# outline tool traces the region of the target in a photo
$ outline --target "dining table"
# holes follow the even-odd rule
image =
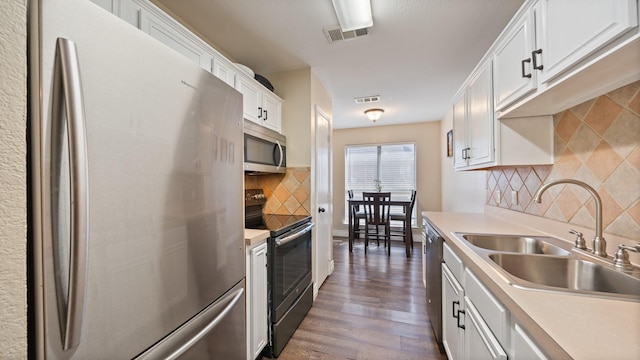
[[[402,207],[404,213],[410,215],[405,218],[404,225],[405,229],[410,229],[404,232],[404,241],[406,249],[406,256],[411,257],[411,243],[410,239],[411,223],[411,198],[408,196],[395,196],[391,193],[390,204],[392,206],[397,206]],[[354,214],[353,207],[364,205],[364,200],[361,198],[354,198],[352,199],[348,199],[348,211],[349,215],[348,220],[349,244],[349,252],[352,252],[355,235],[354,228],[354,224],[355,220],[353,214]]]

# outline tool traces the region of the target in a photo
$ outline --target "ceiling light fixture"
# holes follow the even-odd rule
[[[384,111],[383,109],[376,108],[374,109],[369,109],[364,112],[367,117],[374,123],[379,119]]]
[[[370,0],[332,0],[333,5],[341,28],[343,32],[346,32],[364,28],[371,27],[373,24]]]

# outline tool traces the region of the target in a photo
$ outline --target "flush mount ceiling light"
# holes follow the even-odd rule
[[[370,0],[332,0],[333,5],[341,28],[343,32],[346,32],[364,28],[371,27],[373,24]]]
[[[384,111],[383,109],[376,108],[374,109],[369,109],[364,112],[367,117],[374,123],[379,119]]]

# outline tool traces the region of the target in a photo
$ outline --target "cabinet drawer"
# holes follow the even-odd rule
[[[464,286],[463,275],[464,269],[463,264],[461,260],[451,249],[445,241],[443,244],[443,259],[458,282]]]
[[[489,327],[501,344],[508,344],[509,325],[508,312],[502,305],[490,292],[470,270],[466,268],[465,273],[465,294],[473,303]]]

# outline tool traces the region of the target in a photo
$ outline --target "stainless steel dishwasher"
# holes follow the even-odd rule
[[[443,239],[437,231],[428,223],[426,219],[423,219],[423,237],[425,237],[426,269],[426,288],[427,310],[435,338],[441,350],[442,348],[442,272],[443,250]]]

